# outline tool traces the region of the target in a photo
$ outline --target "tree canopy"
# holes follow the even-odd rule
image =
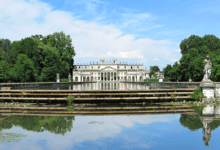
[[[47,36],[37,35],[32,35],[31,37],[27,37],[18,41],[13,41],[11,44],[11,41],[7,39],[0,39],[0,61],[1,61],[0,68],[0,80],[3,82],[9,81],[23,82],[46,81],[55,81],[56,77],[56,73],[59,73],[61,78],[66,78],[70,72],[72,75],[73,63],[74,62],[73,57],[75,56],[75,52],[70,36],[62,32],[56,32]],[[5,61],[9,64],[3,68],[3,62],[5,66]],[[4,77],[9,74],[8,78]],[[2,62],[1,60],[6,60]]]
[[[172,81],[176,81],[177,79],[180,81],[189,81],[189,79],[191,79],[198,82],[202,80],[204,75],[203,71],[204,67],[203,63],[206,56],[210,56],[210,57],[212,64],[211,80],[214,81],[219,81],[220,79],[220,39],[217,37],[213,35],[205,35],[204,37],[200,37],[196,35],[191,35],[189,38],[185,39],[180,43],[180,47],[182,56],[180,60],[179,61],[179,65],[177,61],[172,67],[169,63],[164,69],[165,75],[165,79],[166,77],[168,78]]]

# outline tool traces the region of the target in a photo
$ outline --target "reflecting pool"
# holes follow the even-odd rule
[[[120,116],[28,116],[26,115],[1,117],[0,124],[0,149],[5,149],[9,150],[18,149],[24,150],[25,149],[34,149],[38,150],[49,149],[59,150],[86,149],[157,149],[203,149],[207,148],[212,149],[219,149],[220,119],[205,115],[205,120],[212,118],[212,122],[207,125],[204,122],[204,118],[199,117],[198,115],[178,114],[164,114],[162,115],[146,115]]]
[[[179,88],[195,88],[199,86],[199,84],[185,83],[172,83],[152,82],[133,82],[127,83],[121,82],[117,82],[111,81],[113,82],[105,82],[85,83],[52,83],[34,84],[23,84],[7,85],[11,87],[11,89],[39,89],[37,90],[44,89],[63,90],[141,90],[156,89],[160,89]]]

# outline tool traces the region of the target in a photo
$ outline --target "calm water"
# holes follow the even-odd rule
[[[98,82],[96,83],[81,83],[75,84],[71,83],[63,84],[62,83],[56,84],[57,83],[50,84],[44,83],[46,84],[32,84],[14,85],[10,85],[11,89],[44,89],[63,90],[145,90],[158,88],[162,89],[171,88],[193,88],[198,87],[199,84],[195,84],[195,85],[188,83],[180,83],[172,85],[172,86],[166,83],[151,82],[135,83],[130,83],[112,82]]]
[[[1,140],[0,149],[14,150],[15,149],[27,150],[32,149],[41,150],[52,149],[56,150],[95,149],[159,149],[178,149],[182,150],[189,149],[218,149],[219,147],[220,127],[219,129],[220,120],[212,120],[212,123],[208,123],[208,127],[205,129],[201,118],[192,115],[178,114],[173,114],[169,115],[147,115],[125,116],[71,116],[67,117],[59,116],[50,117],[34,116],[12,116],[0,119],[0,126],[1,132],[0,136]],[[213,119],[212,117],[208,117],[209,119]],[[205,120],[208,120],[206,116]]]

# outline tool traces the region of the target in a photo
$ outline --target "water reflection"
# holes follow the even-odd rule
[[[10,117],[6,117],[0,120],[0,131],[11,128],[14,126],[18,126],[29,131],[41,132],[46,131],[50,131],[51,133],[60,134],[64,135],[67,131],[71,131],[71,129],[73,126],[73,122],[75,118],[74,116],[8,116]]]
[[[216,106],[216,107],[213,105],[208,105],[203,108],[201,108],[202,110],[202,114],[198,115],[190,115],[182,114],[180,119],[180,123],[184,126],[191,130],[191,131],[195,131],[201,128],[203,129],[203,141],[206,146],[209,146],[209,144],[211,137],[211,132],[220,126],[220,105]]]
[[[68,147],[76,149],[96,149],[97,143],[102,143],[99,145],[103,150],[103,145],[109,147],[115,144],[111,149],[116,149],[120,146],[121,149],[127,149],[161,147],[165,147],[170,144],[171,148],[174,141],[183,147],[187,147],[187,142],[193,139],[195,145],[198,144],[202,148],[200,143],[196,142],[197,139],[202,142],[208,147],[211,139],[211,131],[217,129],[220,125],[219,109],[220,105],[213,107],[210,105],[205,107],[200,115],[195,113],[192,115],[182,114],[168,115],[165,112],[162,116],[158,114],[154,115],[146,115],[124,116],[78,116],[74,117],[58,116],[15,116],[1,117],[0,122],[0,131],[12,129],[9,131],[5,131],[4,135],[20,128],[23,133],[21,137],[27,134],[27,138],[20,138],[19,144],[22,140],[25,144],[28,141],[34,142],[30,145],[38,145],[40,140],[45,140],[48,147],[40,149],[58,149],[57,144],[62,145],[62,149],[68,149]],[[203,136],[200,135],[200,138],[195,139],[195,134],[199,134],[196,132],[186,132],[185,129],[178,125],[181,123],[185,127],[192,131],[202,130]],[[24,130],[38,132],[38,134],[27,132]],[[181,145],[183,140],[186,144],[185,145]],[[18,141],[12,135],[11,137],[16,141]],[[77,147],[77,145],[83,145],[83,147]],[[211,142],[210,146],[216,143]],[[89,145],[91,147],[86,147],[85,145]],[[9,147],[5,147],[5,149],[10,149]],[[49,131],[49,134],[44,131]],[[63,136],[57,136],[59,135],[65,135]],[[35,136],[39,138],[37,140]],[[176,140],[177,136],[179,140]],[[190,136],[192,139],[189,140]],[[126,109],[131,109],[132,107]],[[29,148],[25,147],[27,149],[31,149]],[[178,136],[183,135],[185,136]],[[168,139],[170,140],[163,140]],[[124,144],[126,145],[119,145]]]
[[[31,84],[19,85],[15,85],[11,86],[11,89],[45,89],[64,90],[145,90],[159,88],[161,87],[155,83],[131,83],[113,82],[97,82],[95,83],[80,83],[72,84],[74,83],[69,83],[61,84],[63,83],[57,84],[46,84],[48,83],[42,84]]]
[[[133,83],[128,83],[112,82],[99,82],[95,83],[91,83],[77,84],[71,86],[70,84],[68,90],[146,90],[150,89],[150,86],[149,85]]]

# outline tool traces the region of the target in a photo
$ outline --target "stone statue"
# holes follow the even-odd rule
[[[68,76],[69,82],[71,82],[71,77],[70,72]]]
[[[207,56],[206,59],[205,59],[203,64],[205,65],[204,70],[203,70],[205,74],[204,73],[204,77],[203,80],[208,81],[210,81],[211,70],[212,64],[209,58],[209,56]]]
[[[57,82],[60,82],[59,75],[59,73],[57,73]]]

